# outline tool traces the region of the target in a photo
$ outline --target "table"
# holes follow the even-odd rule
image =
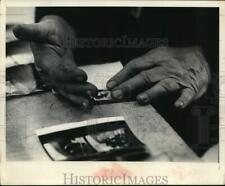
[[[59,99],[49,92],[48,92],[7,100],[6,107],[6,155],[8,161],[51,161],[42,147],[35,133],[35,130],[40,128],[69,122],[80,121],[94,118],[116,116],[123,116],[132,131],[150,150],[152,156],[148,161],[200,161],[196,154],[191,150],[181,138],[151,105],[141,106],[134,102],[128,102],[108,104],[99,105],[95,105],[93,109],[87,112],[77,108],[68,102]]]

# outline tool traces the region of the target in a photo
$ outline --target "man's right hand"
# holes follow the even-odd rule
[[[67,22],[63,19],[57,16],[46,16],[41,19],[39,23],[18,25],[14,27],[13,31],[15,36],[22,40],[31,42],[31,48],[34,56],[36,68],[45,84],[53,89],[62,96],[71,101],[75,104],[84,108],[90,108],[91,104],[90,97],[95,96],[97,92],[97,88],[93,85],[87,82],[87,77],[86,73],[77,67],[74,58],[72,49],[66,41],[70,41],[76,38],[75,32]]]

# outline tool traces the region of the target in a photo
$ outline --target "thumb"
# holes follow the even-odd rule
[[[33,24],[21,24],[17,25],[13,28],[13,32],[15,36],[19,39],[26,41],[41,42],[45,42],[50,39],[48,38],[49,34],[49,30],[48,27],[47,27],[41,23],[35,23]]]

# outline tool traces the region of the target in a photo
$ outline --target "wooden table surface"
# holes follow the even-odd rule
[[[152,156],[148,161],[201,161],[196,155],[185,143],[166,121],[163,119],[151,105],[144,106],[140,106],[135,102],[129,102],[109,104],[99,105],[94,106],[93,110],[85,112],[80,109],[78,109],[69,103],[58,99],[51,93],[48,92],[39,94],[7,100],[6,107],[6,156],[8,161],[51,161],[42,147],[35,133],[35,130],[43,127],[55,125],[69,122],[80,121],[94,118],[116,116],[123,116],[133,133],[144,143],[145,143],[150,150]]]

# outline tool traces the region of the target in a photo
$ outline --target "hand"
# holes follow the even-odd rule
[[[172,92],[180,91],[180,97],[175,101],[175,106],[179,108],[184,108],[192,101],[198,98],[206,91],[210,76],[208,65],[199,47],[178,48],[160,47],[150,51],[143,56],[137,58],[130,61],[121,71],[108,81],[107,85],[108,89],[112,90],[112,97],[118,99],[122,99],[128,95],[131,95],[135,93],[137,101],[141,104],[147,104],[151,102],[151,100],[158,98]]]
[[[46,16],[38,23],[32,24],[16,25],[13,31],[16,37],[22,40],[31,42],[31,48],[34,55],[36,68],[45,84],[53,89],[62,96],[68,99],[77,105],[87,109],[91,106],[90,97],[95,95],[97,91],[96,87],[90,83],[86,82],[87,78],[86,73],[77,67],[74,58],[72,48],[65,42],[71,40],[75,38],[75,32],[66,21],[61,18],[57,16]]]

